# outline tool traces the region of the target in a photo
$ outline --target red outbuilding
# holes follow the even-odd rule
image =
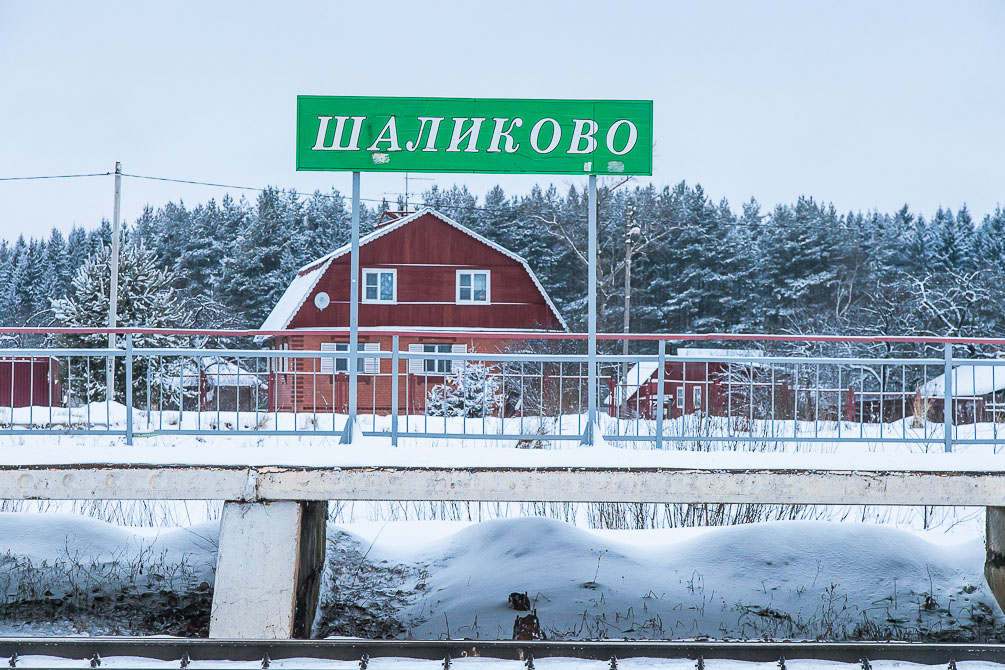
[[[399,351],[427,353],[504,352],[514,345],[513,332],[567,330],[565,322],[525,260],[430,208],[406,215],[382,217],[382,224],[360,239],[359,328],[387,332],[359,334],[361,352],[391,351],[394,331],[431,333],[399,337]],[[261,327],[261,331],[332,329],[331,334],[310,334],[267,337],[270,348],[295,351],[348,351],[350,247],[346,245],[302,267]],[[270,375],[270,410],[304,412],[346,412],[348,389],[348,360],[314,357],[280,359]],[[398,368],[399,412],[424,412],[427,393],[462,363],[448,360],[401,360]],[[358,411],[388,414],[391,404],[392,361],[387,358],[364,357],[358,360]]]
[[[64,406],[63,389],[59,377],[59,360],[51,357],[0,357],[0,407],[52,406],[57,407]]]
[[[760,351],[698,348],[679,348],[674,359],[665,363],[662,416],[666,418],[676,418],[686,414],[701,413],[717,416],[742,416],[748,414],[752,404],[769,404],[774,408],[787,401],[787,383],[771,375],[757,360],[764,356]],[[611,378],[608,400],[608,411],[611,416],[653,418],[659,414],[658,362],[640,362],[631,368],[623,382]],[[728,358],[734,361],[715,360]]]

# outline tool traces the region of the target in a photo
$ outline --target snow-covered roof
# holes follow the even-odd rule
[[[710,348],[690,347],[681,347],[676,350],[676,356],[680,357],[697,358],[703,359],[710,358],[739,358],[743,359],[764,357],[764,353],[758,350],[743,349]]]
[[[254,387],[265,383],[259,376],[231,361],[222,361],[212,358],[203,358],[201,367],[210,386],[225,387],[229,386]],[[186,387],[197,387],[200,383],[200,374],[198,368],[194,362],[187,366],[182,376],[182,384]],[[173,384],[178,384],[176,376]]]
[[[657,362],[641,362],[636,364],[630,369],[628,374],[624,383],[616,385],[615,392],[615,402],[619,405],[625,402],[635,396],[641,386],[652,378],[653,374],[657,372],[659,367]]]
[[[306,273],[303,268],[289,285],[262,325],[260,330],[269,331],[283,330],[287,327],[313,290],[318,281],[330,265],[331,258]]]
[[[285,330],[309,295],[320,278],[330,266],[332,261],[350,252],[352,245],[346,244],[300,268],[298,274],[260,328],[264,331]],[[567,324],[525,259],[509,250],[481,236],[432,208],[424,208],[378,228],[360,238],[360,247],[408,224],[427,214],[433,215],[442,221],[521,264],[530,277],[564,330],[568,330]]]
[[[961,365],[954,368],[952,372],[952,392],[954,396],[981,396],[1000,391],[1005,389],[1005,363],[1000,364],[976,365]],[[930,380],[920,388],[920,396],[930,398],[943,397],[945,392],[945,376],[944,374]]]

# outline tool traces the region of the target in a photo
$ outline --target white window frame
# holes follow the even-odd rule
[[[678,408],[683,412],[685,409],[685,388],[683,384],[676,388],[676,403]]]
[[[393,268],[364,268],[362,271],[362,279],[360,287],[361,295],[361,303],[370,304],[397,304],[397,269]],[[388,300],[380,299],[380,273],[390,273],[392,276],[392,299]],[[367,283],[366,281],[368,274],[376,274],[378,278],[377,281],[377,293],[378,297],[375,299],[367,299],[366,294]]]
[[[336,374],[348,374],[349,358],[322,357],[320,367],[320,372],[327,375]],[[361,374],[377,374],[379,370],[379,359],[357,356],[357,372]],[[321,352],[349,353],[349,342],[328,342],[320,345]],[[365,352],[380,351],[378,342],[357,342],[358,352]]]
[[[412,375],[423,376],[444,377],[464,368],[465,360],[460,360],[415,358],[408,361],[408,372]],[[467,344],[437,342],[425,342],[408,344],[408,352],[418,354],[434,354],[442,353],[463,354],[467,353]],[[424,350],[426,346],[449,347],[449,351],[428,352]],[[426,363],[432,363],[437,368],[434,370],[426,370]],[[446,371],[440,370],[441,367],[447,367]]]
[[[455,300],[456,304],[463,304],[484,305],[491,304],[491,271],[486,269],[481,270],[457,269],[455,275]],[[474,295],[474,275],[485,274],[486,282],[486,300],[473,300],[475,299],[463,300],[461,297],[461,275],[472,275],[471,287],[472,299]]]
[[[702,401],[702,387],[700,384],[693,387],[692,392],[692,398],[694,406],[695,411],[699,411],[703,408]]]
[[[280,373],[287,373],[289,366],[289,358],[283,357],[277,357],[275,361],[276,365],[276,371]],[[283,340],[278,350],[284,352],[289,350],[289,343]]]

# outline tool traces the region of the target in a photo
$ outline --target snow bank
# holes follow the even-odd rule
[[[548,637],[667,638],[710,637],[974,639],[990,635],[1001,614],[982,578],[984,551],[979,537],[952,544],[888,527],[853,523],[777,522],[715,529],[648,531],[644,543],[627,543],[556,521],[524,518],[455,525],[441,524],[437,532],[424,534],[404,524],[365,528],[368,538],[331,525],[319,631],[327,635],[378,633],[417,638],[510,638],[516,613],[507,603],[510,592],[528,593]],[[192,633],[186,625],[208,619],[218,528],[212,523],[146,537],[112,525],[72,515],[0,514],[0,582],[6,590],[6,603],[0,610],[0,634]]]
[[[509,638],[517,612],[507,606],[510,592],[527,592],[549,637],[665,638],[701,636],[745,638],[896,637],[933,639],[947,631],[962,640],[988,633],[998,609],[982,577],[984,550],[979,538],[955,545],[929,542],[912,533],[879,526],[814,522],[780,522],[714,529],[700,534],[662,531],[663,541],[644,547],[618,542],[556,521],[540,519],[510,519],[475,524],[425,546],[398,542],[388,530],[372,542],[343,532],[337,535],[340,544],[352,546],[367,559],[345,571],[333,564],[328,602],[345,596],[348,583],[379,572],[381,588],[367,594],[376,612],[389,600],[379,593],[407,592],[406,604],[395,607],[404,634],[422,638],[452,637]],[[389,580],[388,565],[399,566],[400,581]]]

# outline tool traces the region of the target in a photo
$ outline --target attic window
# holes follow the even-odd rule
[[[362,303],[396,303],[396,269],[363,269],[363,292]]]
[[[474,271],[458,270],[456,274],[456,303],[461,304],[488,304],[490,300],[490,271],[486,270]]]

